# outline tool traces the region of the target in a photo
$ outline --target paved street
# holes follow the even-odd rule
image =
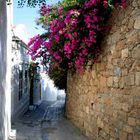
[[[63,117],[64,111],[64,102],[62,101],[58,101],[58,102],[49,104],[45,102],[44,102],[33,111],[29,111],[26,113],[13,124],[12,126],[16,131],[16,140],[87,140],[87,138],[82,135],[80,131],[67,120]]]

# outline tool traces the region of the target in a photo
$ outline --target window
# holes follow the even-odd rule
[[[25,70],[25,93],[27,93],[28,89],[28,70]]]
[[[19,101],[22,97],[22,84],[23,78],[23,74],[22,70],[19,70]]]

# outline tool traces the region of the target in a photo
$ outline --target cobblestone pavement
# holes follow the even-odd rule
[[[33,111],[29,111],[26,113],[13,124],[12,126],[16,131],[16,140],[87,140],[87,138],[82,135],[80,131],[67,120],[63,117],[64,111],[64,102],[62,101],[57,101],[57,102],[49,104],[46,102],[44,102]]]

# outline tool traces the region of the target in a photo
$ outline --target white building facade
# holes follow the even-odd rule
[[[13,36],[12,47],[12,67],[11,85],[11,95],[12,93],[11,100],[11,115],[12,121],[16,120],[16,119],[28,110],[29,104],[29,90],[30,86],[29,81],[29,58],[27,54],[28,50],[27,46],[22,40],[15,36]]]

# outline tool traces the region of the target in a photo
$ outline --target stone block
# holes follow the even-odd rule
[[[101,130],[100,133],[100,135],[103,139],[108,140],[109,139],[109,135],[105,133],[105,132]]]
[[[140,137],[134,135],[133,138],[133,140],[140,140]]]
[[[132,111],[128,114],[130,117],[139,118],[139,113],[137,109],[132,109],[134,110],[130,110]]]
[[[140,127],[140,119],[136,119],[136,125],[139,125]]]
[[[115,138],[118,139],[119,139],[119,130],[116,128],[112,127],[112,129],[110,131],[110,135]]]
[[[120,103],[119,102],[115,102],[114,104],[114,108],[118,110],[120,110],[122,107]]]
[[[113,44],[117,42],[117,40],[118,42],[121,36],[120,32],[114,32],[114,34],[112,36],[112,42]]]
[[[138,0],[138,5],[140,8],[140,0]]]
[[[140,16],[137,16],[134,24],[134,28],[136,29],[140,29]]]
[[[110,98],[107,98],[104,100],[105,106],[110,106],[111,107],[112,103],[112,98],[108,97]],[[110,109],[111,109],[111,108],[110,108]]]
[[[118,77],[114,77],[113,79],[114,83],[118,83],[119,82],[119,78]]]
[[[107,43],[109,45],[111,45],[112,41],[112,39],[110,35],[107,39],[106,37]]]
[[[133,133],[133,127],[126,125],[124,125],[123,130],[124,131],[128,133]]]
[[[127,26],[123,25],[125,26],[121,26],[121,32],[125,32],[127,30]]]
[[[93,79],[97,78],[96,77],[96,73],[95,70],[92,70],[91,74]]]
[[[128,86],[133,86],[135,82],[135,78],[134,74],[132,74],[125,77],[125,84]]]
[[[133,134],[132,133],[128,133],[127,138],[127,140],[133,140]]]
[[[134,62],[134,60],[130,58],[126,59],[125,60],[123,63],[124,63],[123,66],[128,69],[130,70],[131,69]]]
[[[128,69],[123,69],[122,72],[122,76],[124,76],[128,75]]]
[[[139,126],[135,126],[134,129],[134,134],[140,137],[140,126],[138,125]]]
[[[90,110],[89,107],[84,108],[87,109],[85,111],[88,115]]]
[[[125,81],[123,77],[122,77],[119,82],[119,88],[123,89],[125,86]]]
[[[108,140],[116,140],[116,139],[112,137]]]
[[[113,87],[113,77],[109,77],[107,80],[107,86],[109,87]]]
[[[118,88],[119,86],[119,78],[118,77],[114,77],[113,79],[114,85],[113,83],[113,87]]]
[[[133,126],[137,125],[136,124],[136,119],[131,117],[128,117],[128,125]]]
[[[128,28],[129,30],[133,29],[134,25],[134,19],[132,18],[129,19]]]
[[[103,63],[100,63],[96,64],[96,68],[98,72],[99,71],[105,70],[105,64]]]
[[[127,133],[123,131],[120,133],[120,140],[127,140]]]
[[[105,77],[101,77],[100,80],[100,87],[106,87],[107,83],[107,78]]]
[[[135,83],[138,87],[140,84],[140,72],[136,72],[135,77]]]
[[[118,41],[116,46],[116,50],[121,50],[125,48],[125,41],[123,40],[119,41]]]
[[[128,112],[130,109],[130,105],[126,103],[123,103],[122,106],[122,110],[126,112]]]
[[[111,116],[113,115],[113,109],[110,107],[106,107],[106,115]]]
[[[110,132],[110,130],[108,125],[106,125],[104,126],[104,130],[108,135]]]
[[[115,67],[114,70],[114,75],[118,77],[120,77],[122,72],[120,67]]]
[[[97,121],[97,125],[99,128],[103,128],[104,126],[104,124],[102,120],[98,117]]]
[[[127,58],[129,53],[129,52],[128,48],[124,49],[122,51],[122,58]]]
[[[133,98],[134,102],[134,107],[138,109],[140,108],[140,96],[136,96]]]
[[[138,7],[138,5],[137,0],[135,0],[132,2],[132,6],[136,8]]]
[[[111,53],[112,55],[116,52],[115,47],[115,45],[112,45],[110,48]]]
[[[133,45],[138,43],[139,42],[138,33],[137,31],[134,31],[130,32],[130,33],[126,35],[128,45],[129,44],[133,44]]]
[[[132,57],[136,59],[140,59],[140,45],[137,45],[132,51]]]
[[[84,122],[84,128],[86,128],[87,129],[89,125],[87,122]]]
[[[127,122],[127,117],[128,119],[127,113],[123,111],[118,111],[118,119],[123,122]]]

